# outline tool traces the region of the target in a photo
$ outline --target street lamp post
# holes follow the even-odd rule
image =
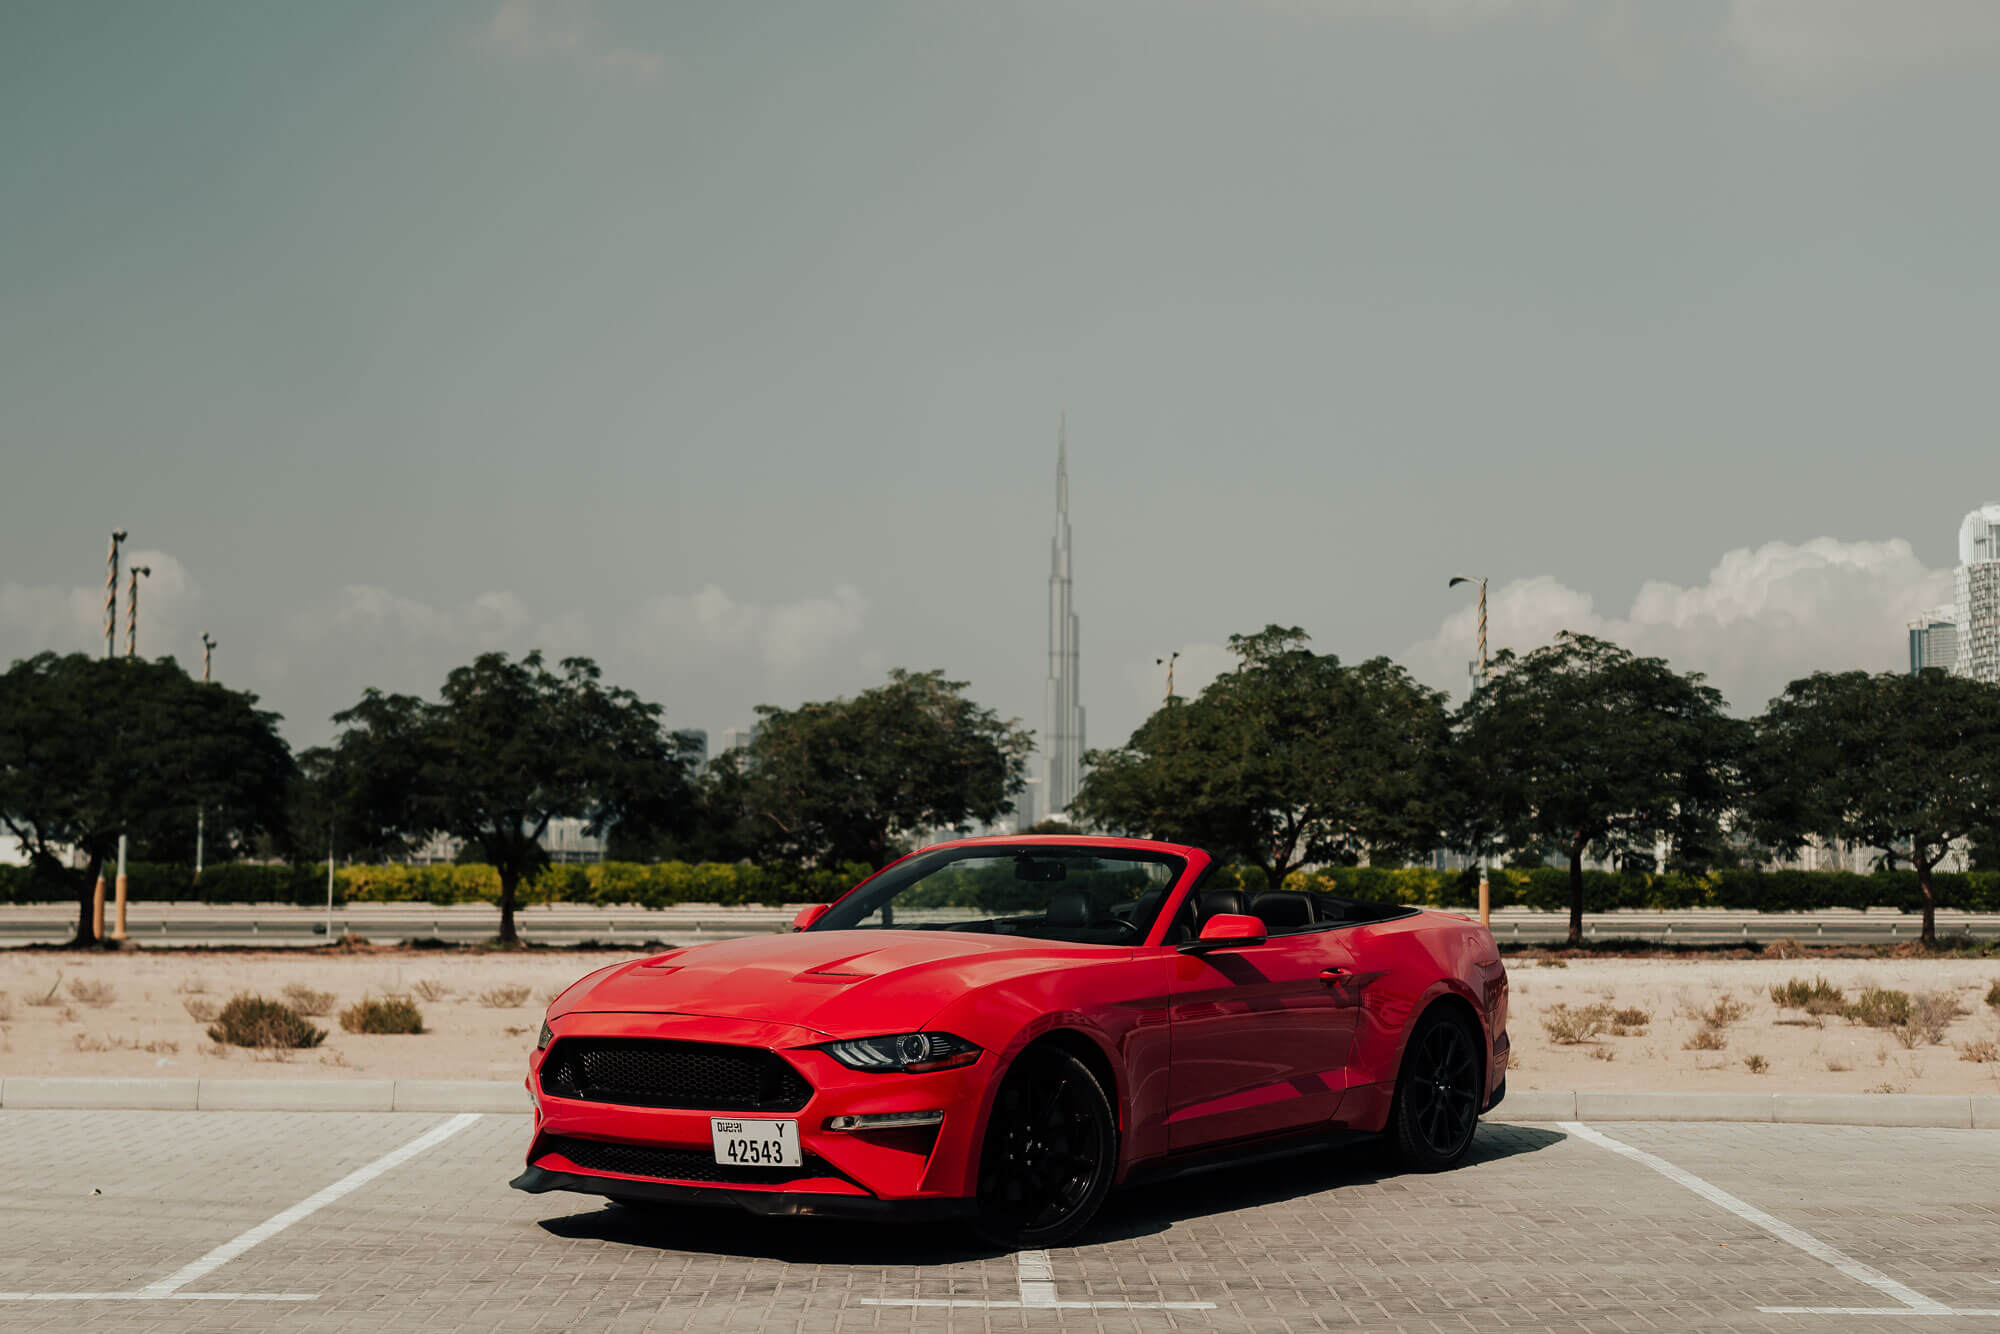
[[[1179,655],[1178,651],[1174,651],[1165,657],[1156,658],[1156,665],[1164,665],[1166,669],[1165,699],[1170,704],[1174,696],[1173,680],[1175,663]]]
[[[1477,583],[1479,591],[1478,612],[1478,657],[1473,673],[1475,695],[1485,687],[1488,657],[1487,577],[1454,576],[1449,581],[1448,588],[1464,584]],[[1480,923],[1490,929],[1490,887],[1487,858],[1482,847],[1479,857],[1478,906]]]
[[[205,819],[205,808],[198,805],[197,822],[197,839],[195,853],[193,877],[198,881],[202,873],[204,864]],[[211,682],[212,652],[217,643],[205,631],[202,636],[203,654],[203,684]]]
[[[129,534],[124,530],[114,530],[111,535],[108,561],[105,600],[105,658],[110,659],[115,657],[115,638],[117,603],[117,583],[120,547]]]
[[[138,614],[138,595],[139,581],[142,576],[150,577],[150,566],[131,566],[128,589],[127,628],[127,641],[126,658],[131,661],[136,655],[136,638]]]

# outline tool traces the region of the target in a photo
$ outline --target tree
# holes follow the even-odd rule
[[[1936,945],[1933,871],[1958,839],[1969,838],[2000,821],[2000,771],[1993,762],[2000,749],[2000,687],[1930,669],[1917,674],[1820,673],[1791,683],[1758,722],[1752,766],[1756,796],[1750,809],[1758,833],[1772,846],[1793,852],[1811,836],[1844,840],[1879,849],[1889,860],[1907,859],[1916,870],[1922,905],[1922,941],[1927,947]]]
[[[310,757],[328,788],[335,827],[359,843],[446,834],[475,847],[500,878],[500,941],[517,941],[514,917],[519,886],[548,862],[541,840],[555,817],[581,818],[596,833],[613,823],[667,821],[690,802],[691,756],[686,735],[663,731],[660,708],[621,688],[605,687],[596,663],[582,657],[563,660],[560,673],[547,670],[538,651],[515,661],[491,652],[449,673],[437,703],[372,691],[334,719],[345,728],[328,755]]]
[[[1090,753],[1090,770],[1072,809],[1097,827],[1198,845],[1255,863],[1275,890],[1299,865],[1393,859],[1428,850],[1438,838],[1448,727],[1442,696],[1417,684],[1386,658],[1345,667],[1335,656],[1311,653],[1301,629],[1270,626],[1258,634],[1230,638],[1240,664],[1192,700],[1170,699],[1119,750]]]
[[[123,833],[141,844],[162,842],[205,812],[209,845],[225,856],[256,832],[283,827],[283,798],[294,764],[277,730],[278,715],[255,709],[256,696],[189,679],[173,660],[124,660],[46,653],[16,663],[0,679],[0,824],[21,843],[38,874],[71,884],[79,907],[75,946],[96,944],[91,913],[95,884]],[[66,865],[72,850],[84,860],[78,869]]]
[[[1454,765],[1464,839],[1475,847],[1502,841],[1514,851],[1550,849],[1567,856],[1570,875],[1569,944],[1581,944],[1584,900],[1583,858],[1593,850],[1605,858],[1650,858],[1657,842],[1665,839],[1671,852],[1711,845],[1734,798],[1747,726],[1724,715],[1722,697],[1699,673],[1679,674],[1661,659],[1639,657],[1607,641],[1563,631],[1554,642],[1521,657],[1505,650],[1494,659],[1487,682],[1462,709]]]
[[[915,673],[895,669],[886,683],[849,698],[805,704],[791,711],[760,705],[761,723],[748,750],[720,758],[714,782],[739,804],[718,819],[741,811],[765,855],[826,865],[860,862],[879,868],[895,858],[898,838],[927,830],[991,821],[1005,813],[1025,785],[1025,762],[1034,742],[1028,731],[964,697],[965,682],[947,681],[939,671]]]

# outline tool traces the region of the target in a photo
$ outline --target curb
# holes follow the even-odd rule
[[[0,1078],[0,1109],[96,1109],[204,1111],[419,1112],[467,1112],[527,1114],[529,1100],[521,1081],[320,1079],[11,1077]]]
[[[520,1081],[436,1080],[14,1077],[0,1078],[0,1108],[257,1111],[528,1113],[528,1097]],[[1726,1122],[2000,1130],[2000,1093],[1964,1095],[1550,1090],[1511,1090],[1492,1119],[1507,1123],[1581,1121]]]

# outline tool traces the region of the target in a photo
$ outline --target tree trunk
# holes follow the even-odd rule
[[[82,879],[77,888],[79,915],[76,935],[70,945],[74,948],[84,948],[96,945],[98,941],[93,928],[93,910],[96,881],[102,872],[104,860],[101,854],[93,854],[89,860]]]
[[[1935,926],[1935,901],[1932,883],[1932,873],[1935,861],[1916,860],[1916,868],[1922,903],[1922,917],[1921,942],[1928,949],[1935,949],[1937,944]]]
[[[518,940],[515,924],[515,908],[517,891],[521,876],[517,869],[509,865],[496,866],[500,882],[500,922],[498,936],[499,943],[509,946],[517,944]]]
[[[1583,936],[1584,882],[1582,860],[1586,844],[1579,838],[1571,844],[1569,864],[1570,906],[1567,945],[1572,948],[1581,947]]]

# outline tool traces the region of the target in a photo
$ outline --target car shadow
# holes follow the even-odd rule
[[[550,1235],[655,1250],[767,1259],[796,1264],[942,1266],[990,1259],[1007,1253],[978,1240],[964,1226],[850,1222],[819,1219],[770,1219],[731,1210],[612,1203],[539,1222]],[[1381,1141],[1362,1141],[1267,1159],[1226,1161],[1211,1169],[1167,1178],[1113,1193],[1102,1212],[1072,1245],[1108,1244],[1161,1233],[1186,1220],[1233,1213],[1402,1175]],[[1482,1123],[1462,1170],[1535,1152],[1565,1139],[1561,1132],[1534,1126]]]
[[[1281,1157],[1232,1163],[1225,1160],[1212,1169],[1164,1179],[1114,1194],[1096,1220],[1079,1236],[1077,1244],[1099,1244],[1156,1234],[1190,1219],[1228,1214],[1406,1175],[1384,1140],[1366,1139],[1342,1145],[1331,1145]],[[1455,1172],[1541,1150],[1565,1139],[1561,1132],[1540,1127],[1481,1122],[1468,1156]]]

